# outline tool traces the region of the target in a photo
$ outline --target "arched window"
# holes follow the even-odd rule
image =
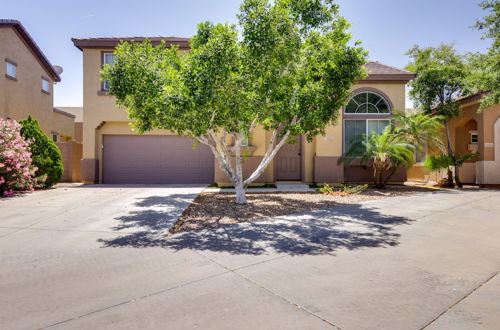
[[[377,94],[370,92],[362,92],[352,97],[347,104],[345,108],[345,114],[386,114],[390,113],[390,108],[387,101],[381,96]]]

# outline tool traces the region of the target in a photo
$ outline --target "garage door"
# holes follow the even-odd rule
[[[182,183],[205,184],[214,182],[214,157],[210,149],[206,145],[201,145],[196,149],[192,148],[193,143],[191,139],[177,136],[130,136],[104,135],[103,140],[103,183],[171,183],[175,184]]]

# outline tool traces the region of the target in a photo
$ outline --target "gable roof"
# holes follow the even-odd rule
[[[71,114],[75,116],[75,122],[83,122],[83,107],[73,107],[59,106],[54,108],[61,110],[67,113]]]
[[[145,40],[150,40],[153,45],[158,45],[161,41],[165,41],[168,46],[175,45],[179,46],[179,49],[188,50],[190,49],[190,38],[176,37],[166,37],[162,36],[150,37],[108,37],[86,38],[73,38],[71,39],[76,47],[81,50],[84,48],[115,48],[121,41],[130,42],[141,42]],[[417,75],[411,72],[374,61],[371,61],[364,65],[368,70],[368,76],[363,81],[383,80],[384,81],[398,81],[407,82],[415,78]]]
[[[368,75],[363,81],[383,80],[384,81],[406,81],[406,82],[415,78],[416,74],[408,71],[391,66],[381,63],[377,61],[371,61],[364,65],[368,71]]]
[[[176,45],[179,46],[179,49],[186,50],[190,49],[189,38],[178,37],[168,36],[144,37],[138,36],[136,37],[109,37],[87,38],[79,39],[81,38],[72,38],[74,45],[81,50],[84,48],[113,48],[117,46],[121,41],[130,42],[134,41],[137,42],[141,42],[145,40],[150,40],[153,45],[157,45],[164,40],[168,46]]]
[[[42,66],[52,78],[55,82],[60,82],[61,80],[60,76],[33,39],[29,34],[22,24],[18,20],[8,19],[0,19],[0,27],[12,27],[17,33],[31,51],[35,57],[39,62]]]

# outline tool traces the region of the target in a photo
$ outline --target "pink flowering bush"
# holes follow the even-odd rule
[[[8,196],[12,195],[14,191],[19,191],[28,190],[32,191],[37,181],[34,177],[37,168],[32,165],[31,153],[29,147],[29,143],[20,135],[21,125],[13,120],[5,120],[0,117],[0,196]]]

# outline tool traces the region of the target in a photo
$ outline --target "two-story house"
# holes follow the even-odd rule
[[[209,148],[204,146],[193,149],[191,140],[166,131],[157,130],[140,135],[132,131],[125,110],[117,108],[113,97],[106,95],[107,83],[100,80],[100,71],[104,63],[113,63],[113,51],[120,41],[141,41],[146,38],[103,38],[73,39],[73,44],[83,52],[83,139],[82,180],[88,183],[209,183],[227,184],[228,180],[220,170]],[[381,132],[391,121],[391,114],[396,109],[405,110],[405,85],[416,76],[412,73],[376,62],[370,62],[366,65],[369,76],[352,87],[352,96],[344,108],[339,110],[342,114],[336,125],[327,127],[325,136],[317,136],[311,144],[299,135],[297,144],[285,145],[256,183],[271,183],[279,181],[295,181],[307,183],[340,182],[365,182],[373,180],[371,170],[365,166],[357,165],[346,167],[337,163],[354,136],[374,131]],[[264,155],[265,147],[270,139],[270,133],[257,126],[248,142],[249,157],[245,158],[244,171],[246,176],[256,167]],[[156,44],[163,40],[170,45],[176,45],[182,50],[189,51],[189,39],[170,37],[147,38]],[[394,176],[394,181],[401,182],[407,180],[404,168]]]
[[[0,117],[19,121],[26,118],[30,115],[38,121],[43,131],[56,142],[61,136],[74,137],[74,115],[54,108],[54,95],[53,90],[54,84],[61,81],[59,68],[53,66],[20,22],[16,20],[6,19],[0,19]]]

